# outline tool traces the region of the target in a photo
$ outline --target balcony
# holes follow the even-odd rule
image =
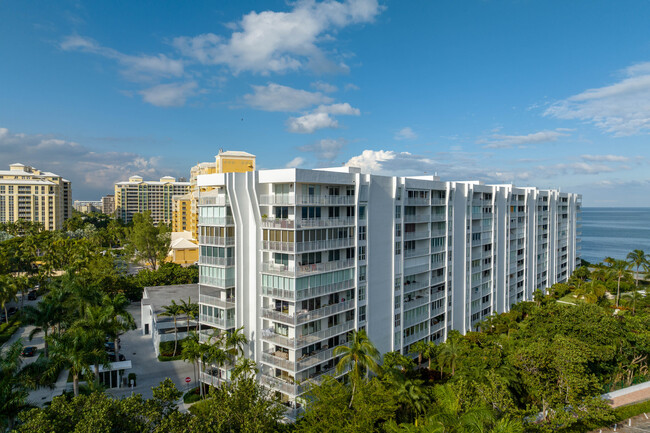
[[[410,281],[405,281],[404,286],[404,292],[405,294],[413,292],[424,288],[428,288],[430,284],[427,276],[423,276],[415,280],[414,278]]]
[[[431,216],[430,220],[433,222],[437,222],[446,221],[446,214],[444,213],[432,213]]]
[[[405,267],[404,272],[405,275],[415,275],[421,273],[428,272],[430,268],[429,269],[429,264],[424,264],[420,265],[412,266],[409,267]]]
[[[357,224],[354,218],[315,218],[313,219],[301,219],[297,221],[296,226],[298,228],[312,228],[325,227],[348,226]]]
[[[290,265],[278,265],[274,263],[263,263],[262,272],[272,274],[286,276],[302,276],[337,270],[343,269],[355,266],[355,259],[347,259],[345,260],[341,260],[314,264],[294,266]]]
[[[446,236],[447,234],[446,230],[442,229],[443,230],[432,230],[430,233],[431,237],[433,238]]]
[[[229,329],[235,327],[235,322],[234,318],[227,319],[225,318],[219,318],[202,314],[199,314],[199,322],[203,323],[218,327],[222,329]]]
[[[199,226],[207,226],[205,225],[213,226],[225,226],[234,225],[234,221],[233,217],[229,216],[223,217],[203,217],[199,216]]]
[[[405,203],[406,205],[415,206],[429,206],[430,204],[430,199],[427,197],[406,197]]]
[[[227,309],[231,308],[235,308],[235,298],[233,297],[226,299],[228,300],[224,300],[218,297],[200,294],[199,297],[199,303],[214,306],[221,308]]]
[[[429,296],[427,295],[425,296],[418,296],[413,298],[413,300],[409,301],[405,301],[403,305],[403,309],[404,311],[412,309],[429,303]],[[407,296],[404,297],[407,298]]]
[[[297,349],[320,341],[343,333],[351,331],[354,327],[354,320],[351,320],[342,324],[331,327],[327,329],[310,334],[300,336],[296,338],[292,338],[275,333],[273,329],[262,329],[261,338],[266,341],[281,345],[288,348]]]
[[[272,218],[262,218],[262,228],[271,228],[290,229],[294,229],[295,225],[295,221],[290,219]]]
[[[291,253],[295,252],[295,246],[296,246],[295,242],[291,242],[273,241],[263,240],[261,248],[264,250],[268,250],[284,252],[291,252]]]
[[[270,194],[260,195],[260,205],[266,206],[269,205],[295,205],[295,196]]]
[[[209,205],[216,206],[226,206],[230,205],[230,203],[227,196],[216,196],[200,197],[198,201],[198,206],[205,206]]]
[[[320,250],[325,250],[343,248],[351,247],[355,246],[355,240],[354,236],[349,238],[342,238],[336,239],[320,240],[305,242],[296,242],[296,252],[304,252]]]
[[[333,353],[335,348],[329,348],[326,344],[321,349],[302,356],[295,361],[289,360],[289,353],[281,351],[276,351],[272,350],[262,352],[262,358],[263,362],[295,373],[315,366],[331,359],[335,356]],[[343,345],[347,345],[350,343],[346,343]]]
[[[199,263],[202,264],[218,266],[225,267],[230,267],[235,265],[235,257],[211,257],[203,255],[199,257]]]
[[[432,276],[431,279],[431,283],[430,281],[431,286],[445,282],[445,275],[443,274],[444,275]]]
[[[445,206],[446,204],[446,198],[431,197],[431,205],[436,206]]]
[[[425,330],[419,332],[414,334],[412,334],[406,337],[404,337],[404,345],[409,345],[428,336],[429,335],[429,331],[425,329]]]
[[[430,238],[430,231],[428,230],[418,230],[414,231],[404,232],[404,240],[426,239]]]
[[[426,248],[408,249],[404,251],[404,256],[407,258],[421,256],[430,254],[429,253],[429,247],[424,247]]]
[[[218,288],[229,288],[235,286],[235,278],[222,278],[212,277],[204,275],[199,275],[199,284],[206,285]]]
[[[428,213],[426,214],[422,214],[410,215],[408,214],[404,215],[404,222],[409,223],[422,223],[426,222],[428,223],[431,219],[430,214]]]
[[[355,196],[331,195],[296,195],[296,205],[354,205],[356,201]]]

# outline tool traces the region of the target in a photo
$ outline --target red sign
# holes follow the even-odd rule
[[[190,383],[191,382],[191,378],[190,377],[186,377],[185,380],[186,383]]]

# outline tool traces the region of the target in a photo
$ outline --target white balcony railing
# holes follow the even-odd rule
[[[226,309],[233,308],[235,307],[235,298],[233,297],[224,300],[218,297],[201,294],[199,296],[199,303],[200,303]]]
[[[212,257],[200,255],[199,259],[199,263],[202,264],[218,266],[227,267],[235,265],[235,261],[234,257]]]
[[[235,237],[227,237],[205,236],[199,236],[199,243],[202,245],[228,246],[235,245]]]
[[[296,224],[297,228],[327,227],[342,226],[346,226],[355,225],[356,223],[355,218],[314,218],[312,219],[302,219],[298,220]]]

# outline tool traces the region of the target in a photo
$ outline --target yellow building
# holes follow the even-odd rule
[[[178,195],[173,197],[173,207],[172,232],[181,232],[186,230],[192,233],[192,239],[198,239],[198,219],[197,202],[199,190],[197,186],[197,179],[198,175],[217,173],[240,172],[255,171],[255,155],[246,152],[238,151],[226,151],[220,150],[213,163],[209,162],[200,163],[191,168],[190,179],[190,191],[188,194]]]
[[[174,232],[171,234],[170,251],[167,260],[182,265],[189,265],[197,263],[199,256],[199,246],[195,238],[194,239],[189,231],[182,231],[180,232]]]
[[[167,223],[171,223],[173,214],[173,205],[172,198],[177,195],[187,194],[190,186],[189,182],[178,182],[175,178],[168,176],[163,177],[158,181],[144,181],[142,177],[138,176],[131,176],[128,181],[115,183],[115,216],[122,219],[126,223],[130,222],[135,213],[142,213],[148,210],[151,211],[152,220],[156,225],[160,222]]]
[[[64,221],[72,216],[71,182],[51,172],[44,172],[35,168],[18,163],[10,164],[10,170],[0,170],[0,222],[14,222],[20,219],[22,220],[42,223],[46,230],[62,229]]]

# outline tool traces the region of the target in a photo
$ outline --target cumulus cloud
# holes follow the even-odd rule
[[[297,157],[289,161],[285,166],[285,168],[298,168],[302,166],[305,162],[305,159],[301,157]]]
[[[102,46],[93,39],[77,35],[73,35],[65,37],[59,45],[61,49],[68,51],[78,51],[96,54],[116,61],[124,68],[122,72],[125,77],[134,81],[147,80],[153,77],[179,77],[183,75],[184,71],[184,65],[182,60],[172,59],[163,54],[153,55],[128,55],[111,48]]]
[[[311,92],[293,88],[274,83],[270,83],[265,86],[252,85],[254,92],[251,94],[247,94],[243,97],[247,104],[254,108],[261,110],[268,111],[295,112],[317,104],[333,102],[332,98],[326,96],[319,92]]]
[[[416,133],[409,127],[405,127],[399,131],[395,134],[394,139],[399,140],[410,140],[415,139],[418,137]]]
[[[328,105],[321,105],[311,112],[298,117],[290,117],[287,121],[288,131],[294,133],[312,133],[320,129],[330,128],[334,129],[339,127],[338,121],[330,115],[347,115],[360,116],[360,110],[351,106],[348,102]]]
[[[79,143],[49,135],[13,133],[6,128],[0,128],[0,160],[9,163],[20,162],[47,171],[53,172],[71,181],[74,199],[99,199],[102,195],[111,194],[115,182],[127,179],[130,175],[139,174],[148,179],[158,179],[164,175],[178,176],[180,174],[172,170],[165,170],[160,166],[161,160],[157,157],[150,157],[130,152],[98,152]]]
[[[387,175],[400,175],[404,176],[413,175],[421,175],[425,172],[433,174],[436,166],[436,161],[422,155],[415,155],[408,152],[397,152],[390,150],[381,150],[377,151],[371,150],[364,150],[360,155],[350,158],[345,165],[352,167],[360,167],[362,172],[367,173]]]
[[[332,163],[338,156],[347,143],[347,139],[339,138],[337,139],[324,139],[320,140],[315,143],[302,146],[298,148],[302,152],[313,152],[321,163]]]
[[[333,32],[353,24],[372,22],[381,10],[377,0],[346,0],[341,2],[330,0],[319,2],[311,0],[304,0],[295,2],[292,10],[288,12],[263,11],[258,13],[254,11],[244,15],[240,21],[231,24],[233,31],[229,38],[222,38],[212,33],[203,34],[192,38],[186,36],[174,38],[173,45],[185,56],[205,64],[222,64],[227,66],[235,73],[249,71],[264,74],[272,72],[278,73],[301,69],[307,67],[319,71],[345,70],[347,68],[342,62],[330,61],[319,46],[324,40],[331,40]]]
[[[196,89],[198,86],[196,82],[189,82],[187,83],[174,83],[158,85],[138,92],[143,96],[144,101],[156,106],[163,107],[183,106],[185,103],[187,98],[195,94]]]
[[[489,137],[490,138],[477,140],[477,144],[484,144],[484,148],[496,149],[501,148],[511,148],[515,146],[523,146],[529,144],[535,144],[547,142],[555,142],[561,137],[568,136],[567,129],[559,128],[558,129],[541,131],[524,135],[514,135],[494,134]]]
[[[596,155],[584,154],[580,157],[586,161],[599,162],[627,162],[631,159],[628,157],[617,155],[607,154],[609,155]]]
[[[337,86],[321,81],[318,81],[311,83],[311,86],[316,89],[326,93],[332,93],[337,91],[338,90]]]
[[[545,177],[547,178],[562,175],[594,175],[612,172],[616,170],[614,167],[604,164],[593,164],[585,162],[575,162],[573,163],[561,163],[552,165],[538,166],[537,168],[540,172],[540,177]]]
[[[588,89],[578,94],[552,104],[543,114],[547,116],[563,119],[576,119],[591,123],[602,130],[615,136],[625,136],[646,133],[650,128],[650,61],[630,66],[624,72],[625,78],[613,84],[603,87]]]

